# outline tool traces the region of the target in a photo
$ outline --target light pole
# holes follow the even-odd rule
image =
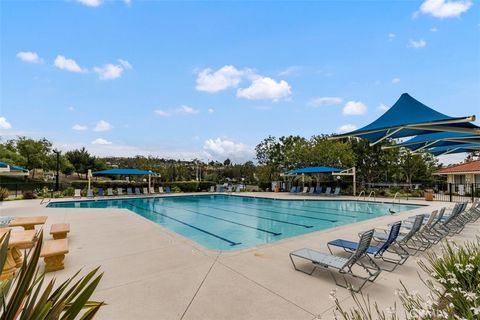
[[[59,167],[60,155],[61,151],[54,149],[53,151],[56,155],[56,180],[55,191],[59,191]]]

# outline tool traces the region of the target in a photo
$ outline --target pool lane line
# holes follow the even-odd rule
[[[259,208],[254,208],[247,206],[243,206],[236,204],[236,206],[245,208],[249,209],[253,209],[262,211],[275,213],[278,214],[295,216],[302,217],[310,219],[325,221],[335,223],[339,221],[337,220],[328,219],[322,218],[314,217],[303,215],[294,214],[290,213],[285,213],[271,210]]]
[[[311,210],[307,210],[299,208],[296,208],[284,207],[276,205],[271,205],[276,208],[283,209],[301,211],[305,212],[320,213],[330,215],[342,216],[352,218],[358,218],[358,216],[351,215],[338,213],[334,213],[324,212],[316,210],[317,211]],[[325,207],[304,206],[304,207],[320,209],[334,211],[340,211],[344,209],[337,209]],[[367,213],[369,212],[359,211],[361,213]],[[352,213],[352,210],[344,210],[347,211],[351,211]],[[265,200],[267,199],[263,199],[261,200]],[[255,203],[250,203],[253,204]]]
[[[128,204],[133,207],[149,212],[154,212],[154,213],[162,216],[182,224],[192,228],[209,235],[224,241],[230,244],[230,246],[234,246],[239,245],[242,243],[240,242],[235,242],[213,233],[185,222],[169,216],[165,214],[159,212],[152,209],[147,209],[136,205],[129,202],[125,202]]]
[[[340,209],[330,208],[322,206],[318,207],[316,206],[312,206],[304,205],[305,204],[301,205],[308,208],[319,209],[324,209],[334,211],[344,211],[356,213],[373,214],[375,214],[372,212],[364,211],[360,211],[345,209]],[[357,216],[346,215],[342,215],[347,217],[357,218]],[[315,211],[306,210],[302,210],[304,211],[310,212],[314,212]],[[299,200],[294,200],[292,201],[301,202],[300,198]],[[308,201],[315,202],[315,200],[306,200]],[[269,200],[267,199],[263,199],[263,198],[260,200]],[[320,202],[323,200],[318,200],[316,201]],[[301,210],[302,209],[297,208],[297,210]],[[337,215],[341,215],[342,214],[335,214]],[[332,214],[330,213],[325,213],[328,214]],[[307,201],[302,201],[305,202]]]
[[[295,223],[277,219],[264,217],[261,216],[244,213],[231,210],[222,208],[218,208],[209,206],[205,206],[199,205],[199,207],[206,208],[208,208],[216,210],[220,210],[237,214],[242,215],[254,217],[256,218],[268,220],[286,224],[298,226],[306,228],[311,228],[314,226],[312,225],[308,225],[297,223]]]
[[[248,228],[256,230],[277,236],[281,235],[283,233],[275,232],[261,228],[259,228],[252,226],[244,224],[230,220],[207,214],[199,212],[189,209],[178,207],[164,206],[166,205],[161,204],[162,207],[167,208],[179,210],[182,210],[196,214],[213,218],[214,219],[220,220],[234,224]]]

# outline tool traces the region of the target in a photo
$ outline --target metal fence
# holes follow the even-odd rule
[[[36,181],[34,182],[21,182],[17,183],[9,182],[0,182],[0,187],[5,188],[9,190],[10,194],[16,197],[22,195],[23,192],[31,191],[34,192],[41,190],[45,188],[49,191],[54,191],[56,186],[54,182],[40,182]],[[61,191],[65,190],[68,186],[68,184],[64,184],[60,183],[59,186],[59,190]]]
[[[433,195],[433,200],[441,201],[456,202],[472,201],[472,202],[476,199],[480,198],[480,183],[461,184],[451,183],[438,183],[432,185]]]

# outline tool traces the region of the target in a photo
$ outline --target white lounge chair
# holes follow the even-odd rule
[[[154,187],[150,187],[149,189],[149,193],[151,194],[155,194],[155,188]]]
[[[94,196],[92,189],[88,189],[87,192],[87,198],[93,198]]]
[[[114,195],[113,192],[113,188],[107,188],[107,196],[113,196]]]
[[[159,189],[159,193],[162,194],[164,193],[163,187],[161,186],[157,189]]]
[[[143,194],[145,194],[145,195],[149,193],[148,190],[147,186],[146,188],[145,186],[143,189]]]
[[[215,186],[211,186],[209,190],[209,192],[213,193],[214,191],[215,193]]]
[[[81,198],[81,189],[75,189],[74,192],[74,196],[72,197],[77,198]]]

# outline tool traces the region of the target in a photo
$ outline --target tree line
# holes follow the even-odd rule
[[[271,181],[282,180],[282,174],[291,169],[312,166],[330,166],[342,168],[357,167],[357,181],[365,183],[382,182],[401,182],[409,184],[415,182],[424,183],[433,180],[431,173],[439,167],[438,160],[428,153],[415,154],[400,148],[384,148],[393,145],[392,141],[385,140],[371,147],[368,141],[354,138],[339,140],[330,140],[327,135],[319,135],[308,138],[290,135],[277,138],[270,136],[262,140],[256,147],[256,162],[234,163],[230,160],[204,162],[198,159],[186,161],[160,158],[149,156],[123,157],[95,157],[84,148],[67,151],[60,154],[60,171],[66,175],[75,175],[79,178],[85,178],[88,170],[97,171],[112,167],[150,170],[159,174],[159,181],[188,181],[195,180],[221,182],[232,181],[242,181],[246,183],[267,183]],[[19,137],[0,144],[0,161],[24,167],[31,171],[30,178],[35,178],[36,170],[55,171],[57,158],[52,148],[52,143],[45,138],[37,140],[25,137]]]

